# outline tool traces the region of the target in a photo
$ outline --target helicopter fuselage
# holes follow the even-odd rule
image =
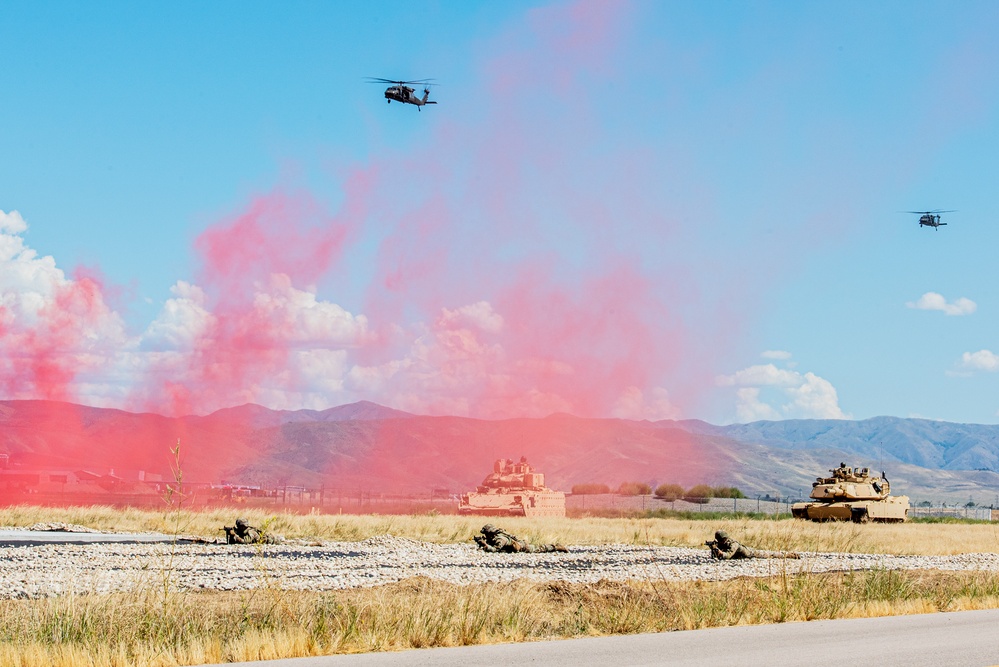
[[[411,94],[415,91],[413,89],[405,86],[394,86],[386,89],[384,95],[386,99],[406,103],[412,103],[416,98]]]
[[[430,104],[437,104],[437,101],[429,101],[430,88],[433,84],[431,79],[408,81],[369,77],[368,82],[373,83],[387,83],[392,85],[387,88],[384,93],[387,103],[394,101],[406,104],[412,104],[421,110],[422,106]],[[423,87],[423,97],[418,96],[411,85],[418,85]]]
[[[436,104],[436,102],[428,100],[429,94],[429,90],[425,90],[422,98],[415,94],[415,90],[407,86],[392,86],[385,90],[384,96],[388,102],[395,101],[402,103],[411,104],[421,107],[428,104]]]
[[[945,226],[949,223],[941,222],[941,213],[955,212],[951,210],[925,210],[923,211],[906,211],[909,213],[919,215],[919,226],[925,226],[932,227],[937,230],[941,226]]]

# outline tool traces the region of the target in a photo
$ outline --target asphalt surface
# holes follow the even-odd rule
[[[341,667],[345,666],[384,667],[405,665],[446,666],[543,664],[547,667],[668,665],[678,667],[713,667],[717,665],[738,665],[742,667],[799,667],[803,665],[870,665],[874,667],[985,667],[999,664],[999,609],[877,618],[832,620],[757,626],[745,626],[688,631],[539,642],[290,659],[234,664],[264,667]]]
[[[189,543],[186,539],[163,534],[147,533],[94,533],[51,530],[0,529],[0,546],[34,546],[52,544],[87,544],[110,543],[170,543],[176,539],[180,543]]]

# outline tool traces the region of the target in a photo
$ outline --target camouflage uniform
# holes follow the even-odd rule
[[[706,543],[710,548],[712,557],[721,560],[741,559],[750,558],[761,557],[760,553],[753,549],[749,548],[730,538],[725,531],[718,530],[715,534],[715,541]]]
[[[481,535],[477,535],[473,539],[478,544],[479,548],[487,552],[504,552],[508,553],[521,552],[533,553],[542,552],[565,552],[569,551],[563,546],[558,544],[550,544],[535,546],[490,524],[485,524],[480,531]]]
[[[225,530],[228,544],[244,544],[275,543],[279,541],[278,537],[266,534],[258,528],[251,526],[243,517],[236,520],[235,528],[226,527]]]
[[[755,558],[800,559],[799,554],[791,552],[774,552],[757,550],[745,546],[730,538],[725,531],[718,530],[715,534],[715,540],[706,542],[710,549],[712,558],[723,560]]]

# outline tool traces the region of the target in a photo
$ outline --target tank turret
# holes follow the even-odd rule
[[[493,472],[488,475],[474,492],[463,494],[459,499],[458,513],[464,515],[509,516],[565,516],[565,494],[545,487],[544,475],[535,471],[523,456],[519,461],[515,463],[510,459],[499,459],[494,463]]]
[[[883,471],[880,477],[871,475],[869,468],[851,468],[842,463],[839,467],[831,470],[832,477],[820,477],[813,483],[810,495],[814,502],[802,502],[792,505],[792,515],[797,518],[809,519],[814,521],[849,520],[859,523],[871,521],[882,522],[903,522],[907,517],[909,503],[908,496],[890,496],[890,485],[886,475]]]

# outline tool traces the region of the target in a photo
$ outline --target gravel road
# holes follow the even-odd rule
[[[269,586],[287,589],[329,590],[383,584],[421,575],[460,584],[509,581],[521,578],[539,581],[562,580],[583,583],[601,580],[721,580],[744,576],[765,576],[782,572],[818,572],[880,568],[894,569],[999,570],[999,554],[966,554],[951,556],[898,556],[859,554],[805,553],[800,560],[759,559],[721,562],[711,560],[706,549],[619,545],[570,547],[570,553],[513,554],[483,553],[470,544],[435,544],[384,535],[359,542],[332,542],[317,546],[291,544],[246,546],[216,544],[52,544],[0,547],[0,598],[33,598],[85,592],[105,593],[162,584],[165,576],[177,590],[244,590]]]

